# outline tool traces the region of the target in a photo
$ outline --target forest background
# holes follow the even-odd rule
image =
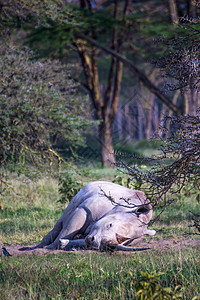
[[[46,116],[48,112],[51,121],[56,119],[57,124],[50,125],[45,137],[39,139],[38,146],[44,147],[44,140],[49,141],[49,135],[54,150],[68,156],[73,156],[75,146],[80,145],[80,141],[84,136],[87,147],[79,148],[79,153],[92,161],[92,156],[101,160],[103,166],[113,166],[115,159],[114,150],[123,150],[124,146],[132,141],[152,138],[158,136],[159,126],[164,123],[164,117],[176,114],[195,114],[199,106],[198,91],[194,87],[197,81],[198,65],[198,21],[199,6],[193,1],[134,1],[121,1],[95,3],[84,1],[75,4],[64,1],[45,1],[41,4],[37,0],[29,4],[24,1],[2,1],[1,8],[1,46],[2,54],[6,57],[2,59],[1,86],[1,92],[5,98],[1,108],[5,113],[6,99],[13,98],[25,90],[29,97],[35,98],[29,108],[24,109],[37,109],[40,119],[34,118],[37,124],[33,134],[39,131],[37,125],[42,122],[42,108],[47,104]],[[17,116],[11,112],[11,117],[8,113],[6,128],[10,119],[16,133],[21,124],[17,119],[24,118],[23,113]],[[47,64],[52,65],[52,71],[48,70],[45,78],[41,77],[42,68],[47,70]],[[35,80],[35,73],[31,70],[33,61],[38,65],[35,69],[40,69]],[[90,127],[85,127],[83,135],[80,128],[86,126],[88,120],[97,124]],[[39,97],[31,93],[39,88],[44,94]],[[15,153],[20,153],[19,148],[28,153],[20,144]],[[56,104],[58,94],[63,103]],[[23,61],[31,61],[30,65],[23,66]],[[27,101],[23,101],[19,106],[28,106]],[[23,83],[23,77],[29,78],[29,82]],[[49,131],[51,126],[55,129],[55,133]],[[46,66],[40,64],[42,58]],[[73,95],[78,91],[79,98]],[[54,82],[55,71],[58,74]],[[68,129],[61,132],[63,126]],[[43,102],[39,104],[36,98]],[[29,89],[30,81],[33,86]],[[51,96],[47,95],[48,88]],[[17,60],[21,65],[17,67]],[[32,118],[32,127],[35,125]],[[68,97],[65,102],[63,97]],[[47,128],[47,124],[41,126]]]

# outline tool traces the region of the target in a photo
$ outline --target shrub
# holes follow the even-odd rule
[[[72,199],[79,191],[83,186],[83,185],[82,181],[78,180],[73,174],[68,173],[67,175],[64,175],[60,177],[59,182],[59,191],[60,197],[58,201],[61,203],[65,203],[67,202],[69,203]]]
[[[115,175],[113,182],[120,185],[124,186],[131,189],[140,189],[141,185],[143,184],[143,182],[141,178],[139,178],[136,180],[132,178],[132,177],[127,174],[124,174],[120,175]]]
[[[182,290],[180,286],[176,286],[174,289],[170,287],[166,288],[162,286],[161,279],[160,280],[161,273],[158,274],[155,272],[151,274],[145,272],[141,272],[140,278],[134,283],[134,286],[136,290],[136,300],[146,300],[153,299],[151,300],[157,299],[155,300],[172,299],[183,299],[182,292]]]

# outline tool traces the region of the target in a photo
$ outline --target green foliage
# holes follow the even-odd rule
[[[79,169],[75,166],[74,166],[62,173],[62,174],[59,178],[59,183],[58,181],[59,189],[59,194],[60,196],[58,202],[62,203],[63,204],[68,204],[84,185],[91,181],[98,180],[102,180],[102,177],[106,177],[107,180],[111,180],[109,179],[114,176],[114,172],[115,172],[113,168],[108,169],[102,168],[100,169],[94,166],[89,165],[91,166],[85,167],[79,168]]]
[[[142,187],[141,186],[143,183],[142,179],[139,178],[135,180],[135,178],[133,181],[133,178],[127,174],[123,173],[125,174],[117,175],[115,175],[113,182],[126,187],[131,189],[135,189],[138,190]]]
[[[46,164],[50,166],[55,162],[61,163],[61,157],[53,150],[58,141],[63,141],[69,150],[83,143],[82,128],[90,123],[84,116],[87,109],[86,106],[87,101],[84,97],[80,97],[77,92],[77,86],[70,76],[69,67],[55,60],[45,60],[35,61],[31,52],[26,48],[21,48],[12,44],[12,40],[8,41],[0,40],[0,89],[1,93],[0,98],[0,160],[1,166],[15,171],[31,173],[32,169],[26,166],[33,165],[40,169]]]
[[[69,203],[72,199],[79,191],[83,186],[83,182],[77,179],[77,177],[73,174],[69,172],[68,174],[62,175],[61,176],[59,179],[59,191],[60,197],[58,201],[61,203]]]
[[[193,227],[197,230],[197,234],[199,234],[200,236],[200,212],[199,214],[197,213],[192,212],[192,216],[193,224],[190,226]]]
[[[141,275],[139,279],[135,282],[134,281],[134,286],[136,289],[136,300],[145,300],[152,299],[150,300],[176,299],[183,299],[183,295],[180,286],[176,286],[173,290],[173,288],[165,288],[162,286],[160,277],[164,274],[160,273],[155,272],[152,274],[145,272],[141,272]]]
[[[5,1],[1,2],[0,21],[0,25],[1,33],[7,34],[11,30],[19,29],[22,25],[26,24],[26,26],[32,24],[30,25],[38,26],[42,24],[48,26],[50,22],[56,21],[58,23],[71,24],[74,16],[75,12],[73,12],[69,5],[65,5],[65,1],[59,0],[42,0],[44,1],[34,0],[30,1],[26,0],[19,0],[17,1],[13,0],[9,0],[7,4]]]

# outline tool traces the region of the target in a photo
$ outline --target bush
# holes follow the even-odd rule
[[[155,272],[152,274],[141,272],[140,278],[134,283],[134,286],[136,290],[136,300],[146,300],[153,299],[151,300],[176,299],[183,299],[182,290],[180,286],[177,286],[173,289],[169,287],[167,288],[163,287],[161,281],[160,276],[163,274],[158,274]]]
[[[113,182],[120,185],[127,187],[127,188],[139,190],[141,187],[141,186],[143,183],[142,179],[138,178],[137,180],[133,179],[132,177],[127,174],[124,174],[120,175],[115,175]]]
[[[0,38],[0,92],[0,162],[1,166],[0,175],[0,195],[8,182],[6,175],[7,170],[20,174],[22,173],[32,179],[36,177],[38,172],[43,172],[43,170],[54,171],[54,166],[60,169],[63,158],[59,155],[58,143],[65,145],[72,153],[79,146],[84,144],[83,132],[83,128],[91,123],[85,117],[87,109],[87,99],[79,95],[77,89],[77,85],[71,78],[69,66],[62,64],[57,60],[44,59],[36,60],[33,54],[27,47],[23,47],[16,45],[10,46],[9,39],[4,40]]]
[[[69,174],[61,176],[59,180],[59,191],[60,197],[58,201],[61,203],[69,203],[72,199],[79,191],[83,186],[83,185],[82,181],[78,180],[74,175],[69,173]]]

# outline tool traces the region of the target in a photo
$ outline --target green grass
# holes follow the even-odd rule
[[[94,253],[84,254],[62,253],[43,256],[35,256],[35,255],[20,257],[2,258],[0,264],[0,298],[3,299],[106,299],[134,299],[135,295],[134,282],[139,280],[141,272],[158,273],[164,273],[160,276],[162,287],[176,286],[181,285],[184,289],[185,299],[191,299],[200,292],[200,265],[199,261],[200,255],[198,250],[194,249],[188,250],[170,251],[167,253],[151,253],[147,252],[143,253],[135,253],[130,255],[118,253],[109,254],[107,253]]]
[[[91,181],[99,180],[103,180],[112,181],[117,173],[118,172],[117,169],[111,168],[103,168],[99,165],[89,165],[86,167],[82,168],[82,177],[83,175],[82,181],[86,184]]]
[[[8,189],[3,198],[4,210],[0,212],[0,234],[2,243],[7,244],[25,244],[40,241],[43,236],[54,226],[56,219],[58,219],[64,210],[64,206],[61,206],[57,201],[59,197],[57,181],[50,178],[39,179],[39,182],[23,182],[19,180],[12,181],[13,189]]]
[[[190,299],[200,293],[200,247],[189,247],[185,248],[176,248],[162,251],[158,250],[142,252],[126,253],[87,253],[83,254],[78,252],[70,253],[46,254],[42,256],[31,255],[31,256],[10,257],[0,256],[0,299],[109,299],[135,299],[135,294],[134,282],[140,281],[141,272],[155,273],[162,273],[160,276],[161,280],[160,284],[164,287],[169,287],[173,289],[178,285],[184,288],[183,293],[183,299]],[[51,229],[66,207],[57,202],[59,198],[57,180],[49,178],[44,178],[36,182],[23,182],[19,180],[13,180],[14,189],[8,189],[3,199],[4,205],[4,210],[0,212],[0,232],[1,240],[4,245],[18,244],[24,245],[40,241],[45,234]],[[152,227],[158,231],[154,239],[170,239],[174,241],[189,232],[190,216],[189,210],[199,211],[199,205],[192,194],[179,196],[179,201],[171,205],[161,217]],[[88,179],[85,174],[84,182],[99,179],[112,180],[116,171],[99,169],[97,168]]]

